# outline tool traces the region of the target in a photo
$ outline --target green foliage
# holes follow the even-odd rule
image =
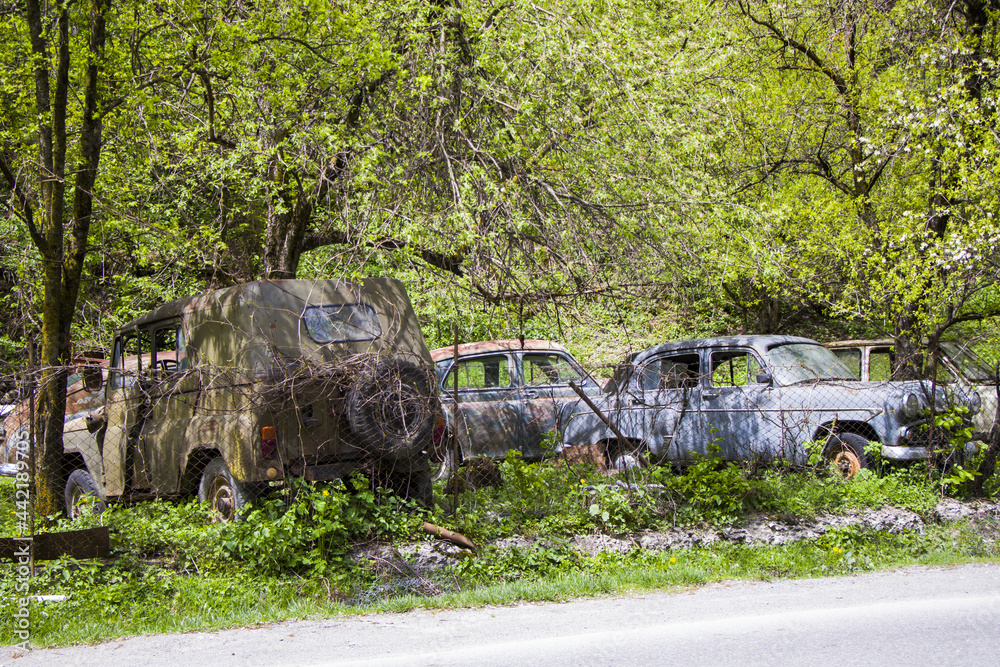
[[[881,477],[869,469],[860,471],[854,477],[843,484],[843,497],[842,506],[859,508],[870,507],[876,508],[888,505],[908,509],[922,516],[929,516],[940,497],[933,485],[928,479],[923,465],[894,468]]]
[[[652,492],[644,486],[633,488],[623,488],[616,485],[606,484],[593,486],[593,493],[589,499],[588,513],[598,528],[611,533],[623,533],[648,527],[654,522],[658,493]]]
[[[349,569],[345,560],[350,549],[358,543],[375,539],[390,539],[405,534],[409,525],[406,512],[400,511],[400,504],[376,496],[364,478],[360,477],[351,483],[357,488],[348,493],[343,482],[316,484],[296,480],[286,490],[257,502],[243,520],[227,524],[220,535],[222,548],[233,557],[253,564],[263,573],[275,576],[297,572],[310,577],[324,577],[341,583],[349,577]]]
[[[495,547],[487,547],[473,557],[463,558],[454,569],[455,574],[463,580],[471,584],[480,585],[524,579],[538,579],[549,578],[578,569],[583,559],[581,555],[565,544],[545,545],[537,543],[522,547],[514,547],[499,549]]]
[[[934,563],[999,556],[996,520],[985,518],[944,527],[926,523],[923,533],[892,534],[855,527],[826,530],[819,539],[776,547],[717,544],[708,547],[659,552],[636,548],[590,556],[574,547],[569,535],[634,533],[645,529],[708,522],[738,524],[758,513],[800,517],[889,504],[929,516],[939,497],[940,479],[923,464],[890,468],[882,477],[867,470],[846,481],[819,470],[792,471],[786,464],[740,466],[705,455],[682,473],[661,467],[612,474],[562,462],[528,463],[511,454],[501,465],[501,486],[462,492],[457,513],[448,513],[440,506],[422,516],[391,496],[373,494],[360,479],[351,493],[340,484],[298,484],[257,503],[241,523],[213,523],[209,512],[198,503],[146,502],[131,505],[111,504],[105,513],[55,522],[54,531],[106,524],[111,529],[113,557],[109,562],[61,560],[40,564],[31,585],[32,594],[69,595],[66,601],[33,606],[33,641],[40,643],[90,641],[127,634],[205,629],[345,611],[336,599],[360,600],[361,608],[404,610],[412,607],[539,599],[702,582],[733,577],[829,576],[917,562]],[[377,568],[378,560],[352,559],[352,548],[371,540],[431,539],[417,529],[423,519],[463,533],[480,543],[506,536],[505,544],[465,553],[441,578],[454,592],[433,600],[409,594],[399,572]],[[13,566],[0,564],[0,615],[12,610],[16,577],[8,576]],[[12,480],[0,479],[0,506],[8,529],[13,525]],[[12,641],[8,627],[0,627],[0,641]]]
[[[687,512],[681,514],[690,522],[701,520],[725,523],[733,522],[744,513],[746,500],[753,490],[753,485],[738,463],[723,461],[718,455],[718,446],[710,446],[706,455],[697,456],[693,464],[687,467],[683,476],[672,478],[658,477],[663,481],[670,479],[687,503]]]
[[[211,515],[203,506],[193,500],[181,503],[163,500],[153,500],[128,507],[113,503],[101,514],[86,512],[73,521],[60,517],[51,530],[75,530],[101,525],[109,527],[113,535],[112,546],[116,556],[134,560],[163,559],[179,569],[194,570],[217,567],[219,559],[225,556],[219,545],[224,525],[210,522]]]

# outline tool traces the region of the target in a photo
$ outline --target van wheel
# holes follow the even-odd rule
[[[851,433],[843,433],[834,435],[829,438],[825,452],[825,458],[831,465],[836,475],[844,479],[850,479],[860,470],[868,467],[865,451],[868,441],[861,436]]]
[[[401,461],[413,458],[426,446],[430,444],[434,427],[436,398],[427,372],[410,362],[395,360],[381,362],[373,368],[363,370],[348,392],[346,412],[350,428],[370,449],[369,453],[390,460]]]
[[[247,496],[242,486],[234,479],[223,458],[218,457],[208,463],[202,473],[198,493],[198,500],[203,503],[209,503],[220,521],[232,521],[240,518],[240,511],[246,503]]]
[[[78,469],[71,472],[67,479],[64,492],[64,498],[67,516],[71,519],[79,518],[90,506],[92,513],[101,514],[106,508],[106,503],[102,498],[96,484],[88,471],[82,469]]]

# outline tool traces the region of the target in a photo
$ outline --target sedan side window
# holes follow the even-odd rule
[[[642,380],[644,389],[670,389],[693,388],[699,384],[700,372],[700,362],[698,354],[687,353],[659,358],[644,367]]]
[[[570,381],[579,381],[582,377],[567,359],[555,354],[524,354],[523,362],[524,381],[526,385],[533,386],[551,384],[566,384]]]
[[[891,380],[895,365],[895,356],[892,350],[887,348],[880,348],[871,350],[869,358],[869,380],[873,382],[885,382]]]
[[[712,374],[711,382],[713,386],[721,387],[744,386],[757,383],[757,376],[763,367],[753,354],[745,350],[737,350],[731,351],[725,350],[723,351],[713,352],[711,356]]]
[[[447,389],[454,386],[454,375],[457,371],[459,389],[483,389],[508,387],[512,383],[507,355],[496,355],[495,356],[481,357],[460,361],[449,374],[443,386]]]

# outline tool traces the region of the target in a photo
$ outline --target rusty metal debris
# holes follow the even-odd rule
[[[473,542],[463,535],[435,525],[428,522],[424,522],[422,528],[425,533],[448,541],[460,547],[474,551],[478,550]]]

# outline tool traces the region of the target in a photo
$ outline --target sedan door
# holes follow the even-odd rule
[[[758,382],[758,375],[763,371],[764,365],[752,350],[740,348],[710,350],[710,370],[702,394],[702,412],[708,432],[708,440],[720,445],[720,453],[726,460],[748,460],[758,456],[772,458],[781,454],[780,424],[774,423],[779,413],[769,408],[772,400],[772,391],[768,383]]]
[[[567,355],[556,351],[532,352],[525,351],[519,355],[521,384],[518,388],[518,398],[517,403],[523,424],[522,453],[528,458],[540,458],[544,455],[543,442],[547,434],[557,432],[561,426],[557,421],[565,403],[579,401],[579,396],[569,385],[570,380],[587,393],[597,393],[598,385]]]
[[[478,456],[503,457],[509,449],[521,449],[523,436],[522,420],[517,403],[519,395],[515,382],[516,371],[513,358],[504,352],[460,358],[457,364],[453,364],[441,382],[442,404],[450,419],[449,427],[457,434],[463,459]],[[455,399],[455,385],[457,379],[457,410]]]
[[[644,389],[640,396],[632,397],[630,404],[644,415],[645,441],[656,459],[678,462],[689,462],[696,453],[705,453],[704,421],[701,414],[702,394],[701,378],[702,366],[699,350],[681,350],[657,357],[647,362],[637,380],[643,384]]]

